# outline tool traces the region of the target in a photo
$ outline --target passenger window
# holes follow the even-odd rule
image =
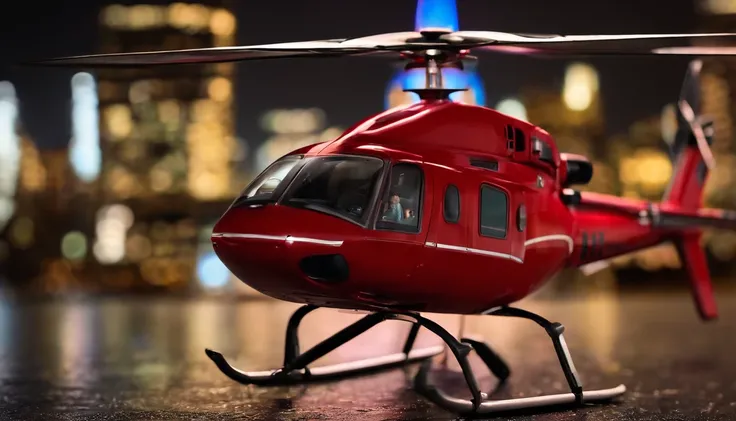
[[[505,193],[497,189],[487,185],[482,185],[480,195],[480,234],[484,236],[502,239],[506,237],[508,213],[508,199]]]
[[[395,164],[391,170],[390,181],[379,206],[379,215],[376,224],[377,229],[417,233],[419,232],[421,212],[423,181],[423,175],[421,170],[418,166],[411,164]]]
[[[448,185],[445,192],[443,211],[445,221],[449,223],[457,223],[459,219],[460,211],[460,201],[459,192],[457,187],[453,185]]]

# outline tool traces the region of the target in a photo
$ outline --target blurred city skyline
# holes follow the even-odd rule
[[[249,180],[275,159],[299,147],[333,139],[359,119],[414,99],[401,89],[424,82],[422,72],[399,72],[393,61],[374,58],[268,61],[246,65],[229,64],[88,71],[77,69],[20,69],[4,65],[25,59],[89,53],[211,47],[413,30],[416,0],[404,0],[391,9],[385,1],[373,2],[356,25],[333,16],[353,16],[343,4],[325,2],[317,9],[298,4],[286,15],[271,3],[249,14],[241,3],[225,0],[201,0],[183,3],[149,2],[100,3],[85,0],[88,6],[75,15],[58,4],[36,21],[23,24],[30,15],[22,11],[4,39],[19,39],[1,59],[0,82],[0,274],[16,287],[45,292],[84,291],[223,291],[244,287],[215,256],[210,239],[213,224]],[[485,55],[475,76],[470,77],[470,90],[454,98],[467,103],[480,103],[538,125],[551,133],[561,151],[586,155],[594,164],[595,176],[585,190],[659,201],[673,172],[667,146],[674,138],[674,104],[679,97],[688,58],[612,58],[592,60],[547,60]],[[667,17],[644,25],[647,18],[663,12],[660,6],[633,7],[629,1],[598,5],[609,20],[598,26],[582,18],[590,6],[574,8],[575,0],[543,16],[541,9],[527,9],[524,16],[540,21],[538,27],[520,25],[519,15],[502,6],[472,1],[458,1],[460,28],[575,33],[728,31],[736,8],[695,15],[691,0],[675,1]],[[703,95],[702,113],[715,121],[714,155],[718,164],[706,187],[706,205],[736,210],[736,161],[733,126],[736,71],[726,60],[708,59],[699,84]],[[616,259],[615,267],[636,267],[652,272],[679,268],[679,259],[670,243]],[[736,232],[719,232],[706,235],[706,247],[717,274],[735,270]],[[30,43],[27,30],[58,31],[48,42]],[[296,24],[314,13],[318,18],[306,26]],[[447,71],[448,84],[465,78]],[[722,2],[700,2],[721,7]]]
[[[3,46],[0,57],[0,80],[9,80],[15,85],[19,101],[19,116],[31,138],[41,147],[64,147],[68,142],[72,131],[70,115],[72,102],[69,81],[75,72],[68,69],[41,69],[16,67],[18,63],[30,59],[100,52],[99,14],[102,5],[114,2],[97,0],[83,0],[73,3],[52,3],[40,14],[32,4],[19,2],[17,11],[0,17],[3,38],[14,41]],[[274,61],[236,65],[235,88],[235,134],[253,148],[265,141],[267,134],[260,126],[260,117],[270,109],[320,107],[328,117],[328,124],[345,127],[383,108],[385,86],[393,71],[391,60],[368,58]],[[584,2],[580,0],[565,1],[550,9],[548,4],[539,0],[522,0],[512,3],[465,0],[458,2],[460,29],[479,29],[550,33],[604,33],[695,32],[698,19],[692,0],[674,0],[665,5],[652,1]],[[245,2],[231,2],[238,22],[236,44],[246,44],[359,36],[369,34],[413,29],[416,0],[391,1],[380,0],[356,8],[354,3],[329,0],[316,5],[297,2],[269,2],[252,8]],[[600,73],[603,108],[608,135],[624,132],[634,121],[658,113],[662,106],[676,99],[687,60],[673,57],[605,58],[588,60]],[[504,98],[519,95],[522,88],[527,86],[562,87],[565,67],[573,60],[551,60],[483,54],[478,70],[486,85],[487,105],[492,107]],[[164,4],[164,1],[125,1],[121,4]]]

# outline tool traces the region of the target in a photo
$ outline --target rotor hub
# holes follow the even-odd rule
[[[468,51],[466,50],[454,51],[450,49],[442,48],[428,48],[425,50],[402,53],[402,57],[410,61],[405,65],[405,70],[423,68],[425,71],[425,87],[421,89],[407,89],[406,92],[417,93],[422,100],[447,100],[452,93],[467,90],[466,88],[454,89],[445,88],[442,70],[444,68],[455,68],[460,70],[464,69],[463,59],[467,57]]]
[[[453,32],[445,28],[426,28],[419,32],[426,41],[434,42],[438,42],[443,35],[447,35]]]

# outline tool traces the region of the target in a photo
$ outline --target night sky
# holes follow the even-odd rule
[[[75,70],[14,67],[16,63],[26,60],[96,52],[97,15],[101,1],[43,2],[13,0],[11,8],[0,13],[0,80],[10,80],[15,84],[21,104],[21,118],[28,131],[40,146],[61,146],[68,142],[70,135],[70,79]],[[245,140],[262,140],[257,118],[266,110],[277,107],[323,107],[331,124],[347,127],[357,120],[382,109],[384,90],[393,70],[387,58],[354,57],[338,59],[273,60],[239,64],[237,84],[238,135]],[[560,1],[538,0],[494,1],[490,0],[458,0],[461,30],[489,30],[564,34],[694,32],[696,19],[691,0],[564,0]],[[416,0],[373,0],[369,1],[327,0],[291,0],[252,1],[237,0],[238,39],[241,44],[250,44],[362,36],[384,32],[412,30]],[[655,56],[642,58],[604,58],[588,61],[599,69],[609,133],[624,131],[635,120],[659,113],[663,105],[677,99],[687,63],[685,58]],[[526,58],[483,53],[481,57],[480,71],[485,81],[489,106],[504,97],[515,94],[522,85],[561,86],[566,60]]]

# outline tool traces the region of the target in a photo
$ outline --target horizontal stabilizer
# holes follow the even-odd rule
[[[688,229],[711,228],[730,230],[736,230],[736,211],[717,209],[699,209],[695,211],[690,211],[677,209],[665,210],[660,209],[652,215],[652,222],[655,227],[664,228],[680,229],[684,231],[688,231]]]

